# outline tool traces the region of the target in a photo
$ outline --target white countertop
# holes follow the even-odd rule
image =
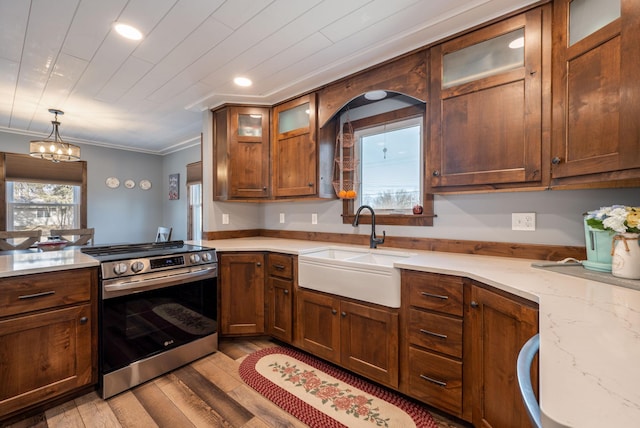
[[[43,252],[15,252],[12,254],[0,255],[0,278],[6,277],[72,269],[87,267],[94,267],[99,266],[99,262],[95,259],[77,250],[69,248],[64,250]]]
[[[640,427],[640,292],[595,281],[560,274],[530,267],[531,260],[449,253],[410,250],[415,256],[396,263],[394,267],[468,277],[539,303],[540,341],[540,403],[545,427]],[[99,266],[99,262],[77,250],[68,249],[60,251],[0,255],[0,278],[28,274],[95,266]],[[290,240],[258,237],[237,239],[189,242],[215,248],[219,251],[270,251],[297,255],[309,250],[333,244],[314,241]],[[387,251],[395,248],[380,246]]]
[[[531,260],[462,254],[409,250],[417,255],[394,265],[401,268],[468,277],[539,303],[540,341],[540,403],[544,427],[640,427],[640,292],[591,280],[583,279],[530,267]],[[260,237],[209,241],[192,241],[192,243],[216,248],[219,251],[269,251],[293,254],[300,254],[311,249],[333,244],[310,241],[277,239]],[[394,248],[380,246],[386,250]]]

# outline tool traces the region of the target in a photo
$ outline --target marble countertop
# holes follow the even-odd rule
[[[450,253],[410,250],[416,255],[393,265],[400,268],[468,277],[538,303],[540,330],[540,402],[544,427],[631,427],[640,425],[640,291],[615,286],[592,280],[574,277],[530,267],[532,260]],[[192,243],[216,248],[219,251],[271,251],[298,255],[312,249],[334,244],[312,241],[290,240],[259,237],[208,241],[192,241]],[[387,251],[394,248],[381,246]]]
[[[69,248],[64,250],[43,252],[33,251],[21,251],[3,252],[0,256],[0,278],[7,277],[64,270],[99,266],[99,262],[95,259],[87,255],[76,249]]]

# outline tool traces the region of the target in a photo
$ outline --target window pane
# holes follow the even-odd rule
[[[451,53],[445,54],[443,60],[443,88],[446,88],[498,74],[520,67],[524,65],[524,30],[522,28],[511,32],[480,43],[475,44]]]
[[[619,0],[574,0],[570,2],[569,42],[571,46],[574,44],[620,17],[621,12]]]
[[[309,126],[309,102],[296,107],[280,112],[278,118],[278,132],[280,134],[300,128],[304,128]]]
[[[422,191],[421,187],[422,165],[421,120],[415,120],[400,122],[370,130],[359,131],[355,133],[359,141],[359,148],[361,188],[359,194],[359,203],[369,205],[378,210],[410,210],[416,204],[421,204]]]
[[[7,182],[7,216],[8,230],[28,230],[41,229],[46,237],[51,229],[80,228],[80,186],[57,184],[31,183],[21,182]]]
[[[201,239],[202,235],[202,184],[189,184],[189,206],[191,233],[191,239]]]
[[[263,119],[261,114],[238,114],[238,136],[257,137],[262,137],[262,121]]]

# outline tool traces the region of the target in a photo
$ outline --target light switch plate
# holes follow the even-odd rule
[[[229,214],[222,214],[222,224],[224,225],[228,225],[229,223]]]
[[[523,231],[536,231],[536,213],[512,213],[512,230]]]
[[[314,223],[314,225],[318,223],[318,218],[317,213],[312,213],[312,219],[311,221],[313,225]]]
[[[279,218],[279,222],[282,223],[280,224],[285,223],[285,215],[284,213],[280,213]]]

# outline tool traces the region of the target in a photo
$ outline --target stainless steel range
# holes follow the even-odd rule
[[[81,251],[100,260],[100,328],[99,347],[100,385],[102,398],[107,398],[206,355],[216,351],[218,345],[217,322],[217,257],[215,249],[185,244],[181,241],[85,247]]]

